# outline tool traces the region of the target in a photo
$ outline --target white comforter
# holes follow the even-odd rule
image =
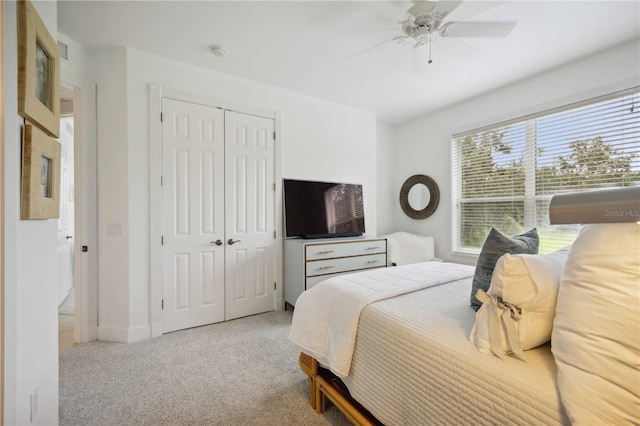
[[[373,270],[331,278],[302,293],[296,303],[289,338],[305,353],[312,356],[338,376],[345,377],[349,373],[355,342],[360,312],[370,303],[421,289],[454,281],[472,276],[475,269],[471,266],[440,262],[426,262],[422,263]]]

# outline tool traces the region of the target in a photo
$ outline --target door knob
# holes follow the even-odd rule
[[[216,244],[215,245],[219,246],[223,244],[223,242],[219,239],[215,241],[211,241],[210,244],[212,245]]]
[[[229,245],[233,245],[233,244],[241,242],[241,240],[234,240],[230,238],[227,242]]]
[[[66,238],[68,240],[73,238],[73,236],[67,235]]]

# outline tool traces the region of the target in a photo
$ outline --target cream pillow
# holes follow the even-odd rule
[[[495,228],[492,228],[483,244],[477,261],[471,289],[470,302],[472,308],[476,311],[482,306],[482,302],[476,298],[477,290],[482,289],[485,293],[490,286],[494,268],[499,258],[506,253],[515,254],[537,254],[539,246],[539,238],[536,227],[525,233],[511,237],[507,237]]]
[[[558,371],[558,387],[561,400],[573,425],[590,424],[620,425],[625,424],[640,424],[640,225],[633,223],[616,223],[612,224],[592,224],[585,226],[575,241],[567,260],[560,285],[552,338],[552,348]]]
[[[476,321],[469,338],[481,352],[492,353],[501,358],[504,353],[514,353],[518,356],[522,356],[522,351],[536,347],[550,341],[555,311],[558,288],[569,247],[550,254],[505,254],[499,258],[494,269],[490,286],[486,294],[479,290],[479,299],[483,300],[483,304],[476,314]]]

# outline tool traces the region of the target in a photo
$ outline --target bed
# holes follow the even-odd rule
[[[640,425],[640,258],[640,186],[557,196],[551,202],[551,223],[595,222],[583,226],[572,245],[551,253],[538,254],[538,236],[535,229],[511,238],[492,228],[480,252],[476,267],[432,261],[374,270],[331,278],[303,293],[297,300],[289,338],[301,348],[300,366],[311,382],[311,406],[322,413],[328,398],[355,424],[505,424]]]
[[[539,424],[543,425],[640,424],[640,264],[640,226],[635,223],[585,225],[572,247],[547,254],[500,254],[488,274],[478,274],[486,260],[482,250],[476,268],[444,262],[426,262],[373,270],[330,278],[302,294],[297,301],[289,337],[301,350],[299,365],[310,381],[312,407],[321,414],[328,398],[355,424],[413,425],[418,424]],[[475,291],[478,278],[486,275],[490,281],[487,290]],[[482,300],[477,312],[471,308],[470,292]]]
[[[556,367],[548,344],[525,352],[526,362],[508,356],[504,360],[479,352],[468,337],[475,320],[475,314],[468,302],[473,267],[437,262],[427,262],[342,277],[321,285],[343,287],[356,280],[378,280],[397,281],[412,276],[455,268],[457,273],[423,288],[380,299],[367,304],[360,311],[355,341],[347,375],[343,368],[334,368],[334,359],[317,354],[317,348],[303,349],[299,359],[301,368],[309,377],[311,386],[311,405],[319,412],[323,412],[327,397],[355,424],[522,424],[567,424],[568,420],[561,406],[556,385]],[[297,330],[292,330],[293,340],[302,348],[306,343],[295,337]],[[294,311],[294,327],[303,319],[295,318],[306,314]],[[313,306],[327,296],[311,297]]]

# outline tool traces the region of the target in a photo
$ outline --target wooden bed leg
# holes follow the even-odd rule
[[[310,381],[310,401],[312,408],[316,409],[316,391],[315,380],[310,377],[309,379]]]
[[[336,406],[336,408],[344,414],[351,423],[358,426],[371,426],[376,425],[383,426],[370,413],[350,397],[345,390],[335,384],[330,373],[324,370],[320,370],[318,361],[314,358],[303,353],[300,353],[299,360],[299,364],[302,371],[309,377],[310,383],[310,398],[312,408],[319,414],[325,413],[327,398]]]
[[[299,360],[299,364],[302,371],[309,377],[310,383],[310,401],[312,408],[316,409],[317,405],[316,392],[316,377],[318,373],[318,363],[316,359],[303,353],[300,353]]]
[[[322,385],[320,381],[316,380],[314,392],[315,392],[315,401],[316,405],[315,408],[317,414],[325,413],[326,405],[326,397],[322,390]]]

